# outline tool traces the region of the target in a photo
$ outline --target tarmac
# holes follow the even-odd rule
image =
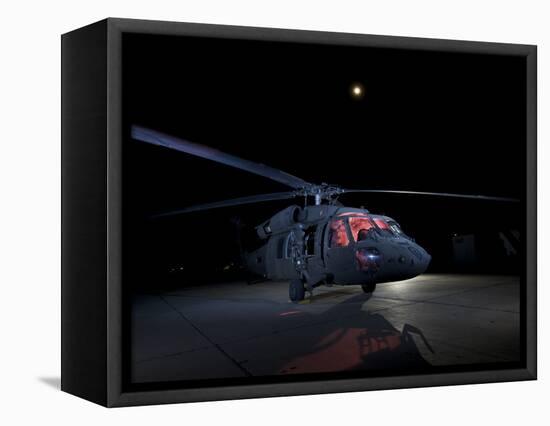
[[[315,289],[313,295],[299,304],[292,304],[288,298],[288,282],[268,282],[249,285],[243,282],[188,287],[160,294],[138,294],[133,297],[131,335],[131,380],[136,383],[331,372],[354,370],[397,370],[456,365],[518,361],[520,357],[520,281],[516,276],[425,274],[406,281],[380,284],[370,298],[359,286],[323,286]]]

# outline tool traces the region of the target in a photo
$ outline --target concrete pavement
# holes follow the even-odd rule
[[[508,276],[425,274],[410,280],[380,285],[370,299],[358,286],[316,288],[312,297],[299,304],[289,303],[287,282],[268,282],[251,285],[242,282],[192,287],[160,294],[139,294],[134,296],[132,310],[132,382],[147,382],[325,372],[359,369],[374,370],[428,369],[437,366],[516,361],[520,358],[519,315],[519,277]]]

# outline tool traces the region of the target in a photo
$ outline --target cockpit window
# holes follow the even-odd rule
[[[349,240],[346,228],[345,221],[341,219],[335,219],[330,222],[329,239],[329,248],[338,247],[345,247],[349,245]]]
[[[394,236],[395,235],[390,226],[386,221],[380,218],[373,218],[374,221],[382,235],[390,236]]]
[[[374,218],[374,222],[375,222],[379,229],[389,229],[389,225],[382,219],[378,218]]]
[[[388,221],[388,225],[390,228],[396,235],[405,236],[405,235],[398,224],[394,221]]]
[[[412,239],[403,232],[398,223],[391,219],[373,218],[378,230],[383,234],[381,235],[402,237]]]
[[[374,232],[376,232],[375,227],[371,219],[366,216],[356,216],[352,217],[349,217],[349,223],[351,231],[354,241],[363,241],[372,238]]]
[[[329,223],[330,228],[328,235],[329,239],[328,243],[328,247],[344,247],[348,246],[350,242],[350,238],[346,228],[349,226],[349,230],[352,242],[359,242],[380,237],[398,237],[411,238],[405,235],[399,226],[392,218],[377,217],[361,212],[345,212],[339,214],[336,218]]]

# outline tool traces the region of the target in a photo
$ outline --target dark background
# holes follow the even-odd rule
[[[281,184],[213,162],[130,139],[129,129],[133,123],[177,136],[280,169],[315,183],[325,182],[352,188],[396,189],[466,193],[520,198],[518,204],[399,195],[347,194],[339,199],[347,206],[365,206],[372,212],[390,215],[434,257],[429,271],[519,273],[523,262],[523,242],[518,247],[519,257],[507,258],[497,233],[517,230],[524,235],[526,125],[525,118],[526,59],[520,57],[233,40],[150,35],[123,34],[123,216],[124,272],[134,288],[154,288],[170,281],[180,284],[242,278],[233,223],[236,217],[252,228],[292,202],[280,201],[185,215],[163,220],[151,220],[150,215],[200,203],[253,194],[289,190]],[[453,253],[453,236],[475,235],[475,263],[461,264]],[[365,97],[356,100],[350,95],[350,87],[357,82],[364,87]]]

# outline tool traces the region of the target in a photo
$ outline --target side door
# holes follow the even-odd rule
[[[268,243],[266,260],[267,266],[268,278],[276,280],[282,280],[293,279],[299,276],[298,275],[292,257],[292,244],[294,236],[293,232],[288,232],[272,236]]]
[[[318,224],[314,224],[305,229],[304,247],[307,264],[307,268],[309,275],[309,279],[311,283],[315,284],[325,279],[325,267],[324,260],[322,255],[323,249],[322,247],[324,227]]]
[[[333,276],[334,282],[340,284],[345,284],[354,277],[355,272],[354,251],[354,245],[347,218],[337,218],[331,220],[328,224],[326,231],[324,248],[325,252],[325,261],[327,274]]]

